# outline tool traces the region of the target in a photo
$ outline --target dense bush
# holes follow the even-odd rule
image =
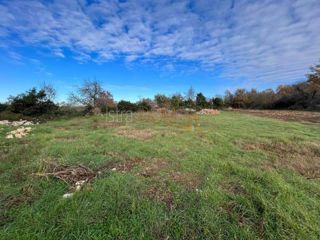
[[[121,100],[117,105],[118,112],[119,111],[123,112],[130,111],[134,112],[138,110],[138,106],[134,103],[132,103],[128,101]]]
[[[0,112],[1,112],[5,111],[8,107],[8,105],[6,104],[0,103]]]
[[[47,96],[45,91],[43,90],[38,91],[34,88],[24,93],[14,97],[10,97],[9,100],[10,106],[9,108],[11,112],[24,115],[27,116],[38,116],[46,114],[53,114],[58,108]]]
[[[210,107],[210,103],[206,100],[206,98],[202,93],[198,93],[196,97],[196,104],[195,102],[197,110],[204,109],[204,108],[208,108]]]
[[[180,94],[176,94],[172,96],[170,102],[170,107],[172,110],[176,110],[180,109],[184,107],[184,99]]]
[[[153,105],[155,104],[151,101],[153,100],[147,99],[143,99],[141,100],[137,103],[137,107],[138,111],[145,111],[143,112],[151,111],[154,107]]]
[[[217,108],[219,109],[223,107],[224,106],[224,102],[222,98],[218,97],[214,97],[216,98],[212,98],[211,103],[211,104],[213,108]]]
[[[162,94],[157,94],[156,96],[155,94],[154,100],[158,107],[161,108],[169,108],[170,106],[170,102],[171,102],[170,98]]]

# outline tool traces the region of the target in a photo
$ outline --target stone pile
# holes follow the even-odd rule
[[[2,120],[1,122],[0,120],[0,125],[11,126],[13,127],[28,126],[34,125],[34,123],[30,121],[25,120],[13,121],[11,122],[7,120]]]
[[[0,125],[5,126],[14,127],[18,129],[16,129],[11,131],[6,134],[6,139],[20,138],[24,137],[31,132],[32,128],[30,126],[34,125],[34,123],[30,121],[24,120],[20,119],[22,120],[17,121],[13,121],[11,122],[7,120],[4,120],[0,121]]]
[[[32,127],[26,127],[22,126],[15,130],[8,132],[6,136],[6,139],[21,138],[25,136],[30,133],[32,129],[30,128]]]

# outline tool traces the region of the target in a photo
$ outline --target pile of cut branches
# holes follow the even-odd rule
[[[85,166],[81,165],[71,166],[65,165],[61,165],[54,162],[46,162],[46,168],[45,172],[43,172],[33,173],[34,176],[47,177],[53,176],[54,177],[63,181],[70,186],[76,187],[80,183],[82,183],[89,182],[94,179],[97,175],[97,173],[89,168]]]

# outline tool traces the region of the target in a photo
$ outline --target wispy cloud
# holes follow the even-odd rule
[[[175,69],[175,64],[180,61],[189,61],[198,63],[202,68],[212,70],[219,66],[223,66],[223,76],[234,78],[242,77],[257,81],[294,81],[302,78],[308,67],[320,58],[320,0],[229,0],[221,1],[217,0],[173,1],[168,0],[150,1],[145,0],[137,1],[120,1],[112,0],[100,1],[72,0],[34,1],[12,0],[0,2],[0,47],[11,46],[34,46],[48,50],[56,57],[65,57],[64,49],[70,51],[75,59],[81,62],[88,61],[104,62],[120,58],[129,63],[136,61],[144,62],[149,61],[156,63],[159,58],[165,58],[167,70]]]

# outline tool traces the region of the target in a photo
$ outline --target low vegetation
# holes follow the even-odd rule
[[[0,125],[0,226],[0,239],[7,239],[282,239],[319,239],[320,205],[320,167],[320,123],[284,121],[231,111],[223,111],[218,115],[185,115],[170,113],[136,113],[125,118],[113,116],[89,116],[55,120],[32,126],[32,131],[22,138],[5,139],[6,135],[17,127],[10,125]]]

